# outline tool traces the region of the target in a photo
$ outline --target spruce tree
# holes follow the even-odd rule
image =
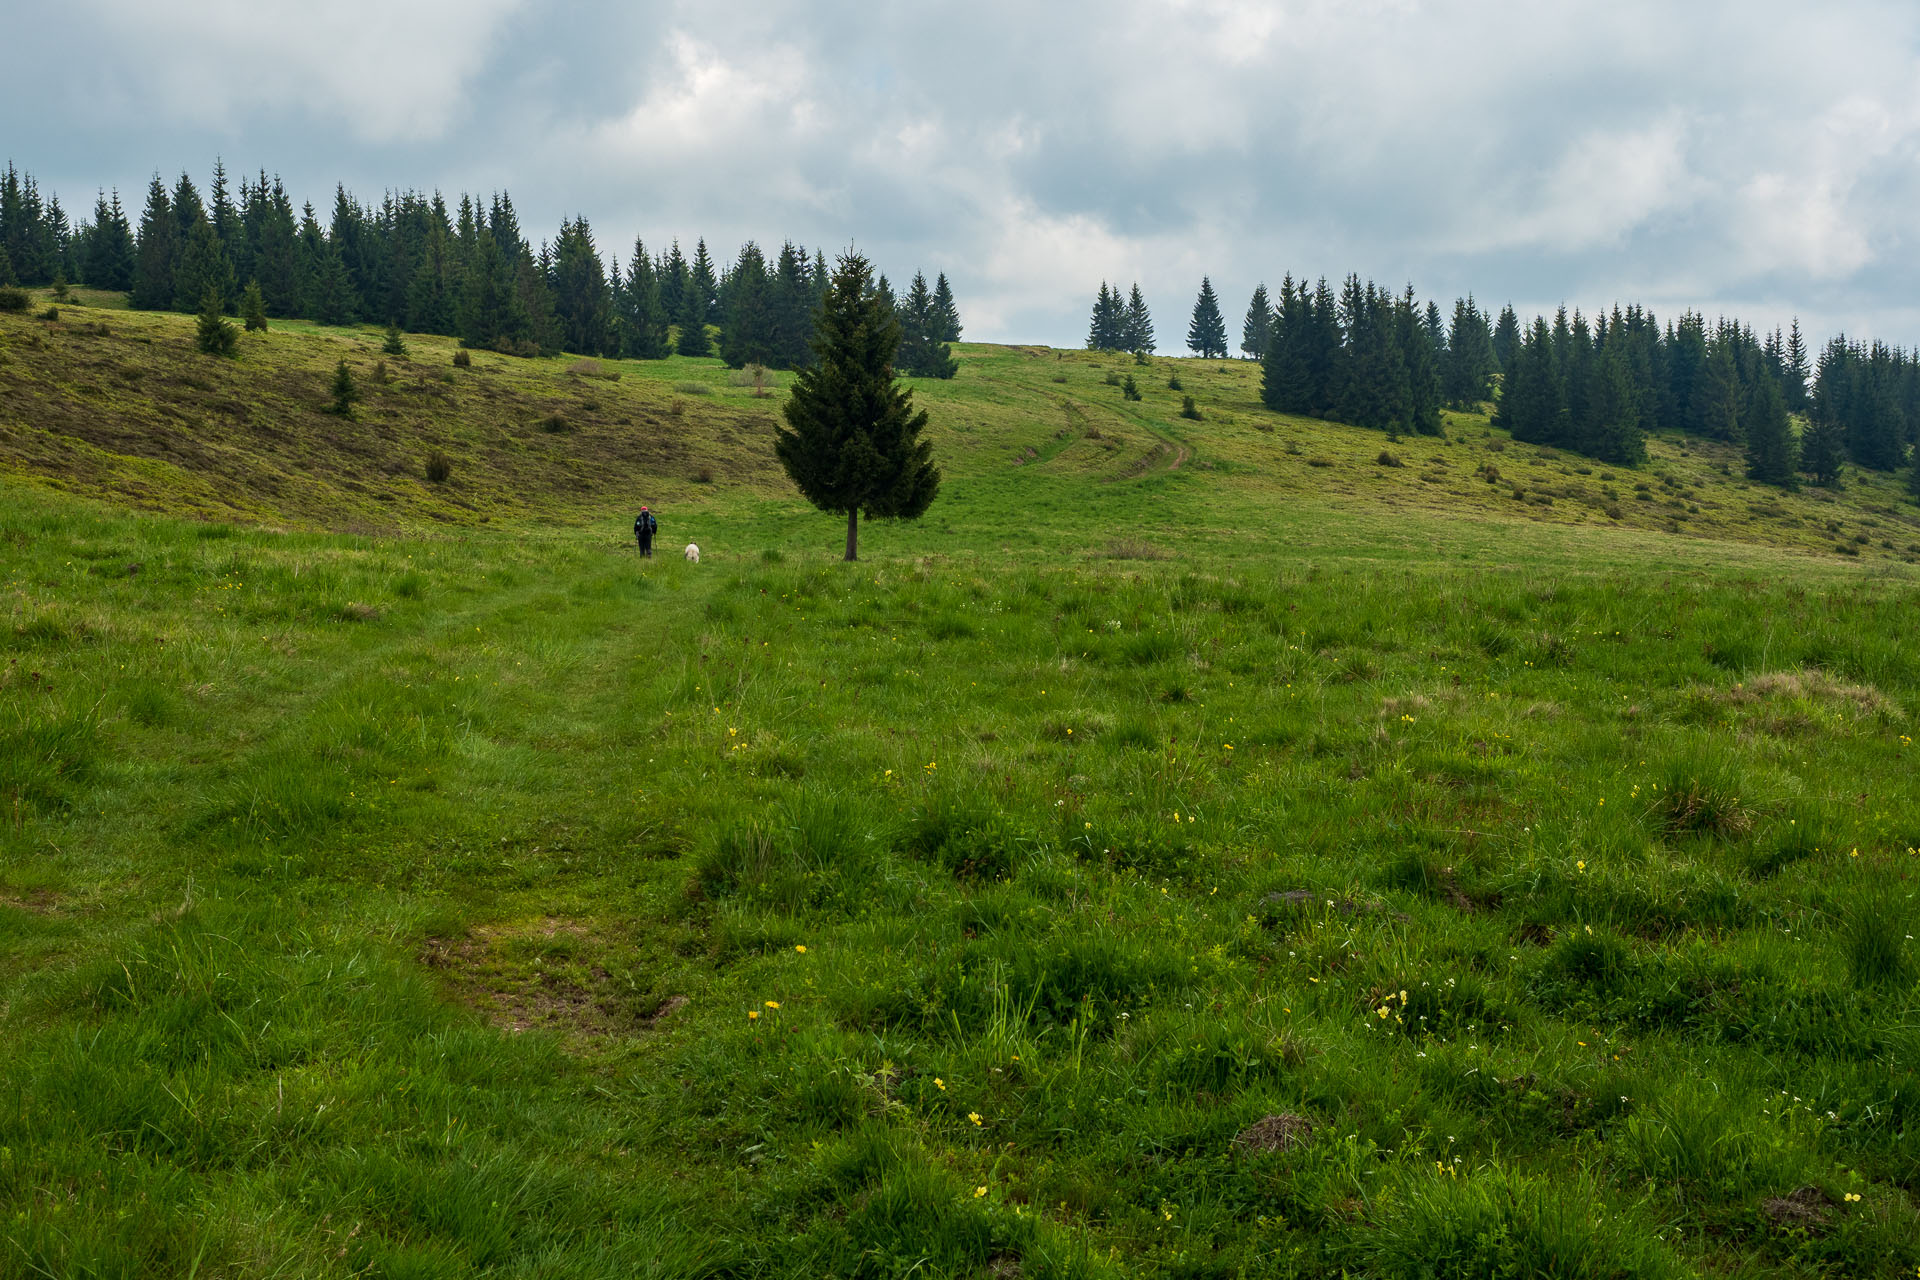
[[[1509,303],[1503,307],[1493,331],[1492,342],[1495,372],[1505,372],[1511,370],[1514,359],[1520,349],[1522,338],[1514,307]]]
[[[713,345],[707,330],[707,325],[717,320],[724,325],[725,319],[719,311],[716,274],[703,237],[698,241],[695,258],[686,270],[680,298],[680,310],[674,315],[679,327],[678,353],[685,356],[704,357],[713,354]]]
[[[191,223],[175,269],[174,283],[177,309],[184,310],[200,305],[210,290],[219,296],[223,309],[230,305],[236,291],[233,265],[209,221],[202,218]]]
[[[1304,288],[1296,292],[1289,277],[1282,287],[1280,304],[1275,313],[1270,331],[1267,352],[1262,363],[1262,402],[1276,412],[1297,415],[1310,415],[1316,412],[1316,392],[1312,352],[1315,339],[1315,325],[1311,299]]]
[[[950,347],[938,337],[946,328],[939,310],[936,295],[929,290],[923,272],[917,272],[903,303],[900,317],[902,334],[897,360],[898,369],[906,377],[952,378],[957,370],[957,362],[952,359]]]
[[[352,406],[360,397],[350,368],[346,359],[342,357],[338,362],[330,387],[332,401],[329,411],[339,416],[351,418],[353,414]]]
[[[1139,354],[1153,354],[1156,344],[1154,329],[1149,311],[1137,282],[1132,285],[1121,322],[1120,349]],[[1113,299],[1118,302],[1117,288]]]
[[[287,317],[298,314],[306,289],[302,267],[301,240],[290,199],[277,177],[266,199],[266,208],[260,222],[254,254],[255,273],[260,280],[268,316]]]
[[[1553,356],[1553,341],[1544,318],[1537,317],[1533,326],[1511,359],[1492,424],[1507,430],[1516,441],[1545,444],[1564,438],[1565,402]]]
[[[408,354],[408,348],[402,332],[397,323],[389,321],[384,333],[382,348],[383,354],[404,359]]]
[[[817,315],[824,303],[831,284],[831,272],[825,259],[823,250],[816,248],[813,264],[809,272],[809,281],[812,292],[812,300],[810,316]]]
[[[1187,336],[1187,347],[1204,359],[1223,358],[1227,355],[1226,328],[1209,278],[1203,275],[1203,282],[1194,306]]]
[[[685,275],[680,302],[680,310],[674,315],[680,331],[676,345],[677,354],[692,357],[704,357],[712,354],[712,344],[706,328],[711,318],[708,300],[708,291],[688,270]],[[704,254],[704,240],[701,245]]]
[[[1795,442],[1780,386],[1769,373],[1754,378],[1748,390],[1745,408],[1742,416],[1746,437],[1747,476],[1752,480],[1791,489],[1797,488],[1798,461],[1795,455]]]
[[[449,229],[436,224],[429,227],[419,248],[409,285],[405,312],[408,328],[415,332],[451,335],[458,334],[458,283],[460,274],[456,255],[457,245]]]
[[[340,248],[328,239],[319,248],[320,255],[310,279],[306,315],[318,324],[330,326],[345,326],[355,322],[355,304],[352,286]]]
[[[171,306],[174,296],[174,265],[178,235],[169,194],[156,173],[151,181],[146,206],[142,216],[130,307],[141,310],[162,310]]]
[[[719,355],[729,367],[738,369],[752,363],[775,367],[779,362],[772,286],[763,253],[754,241],[747,241],[728,276],[727,311],[722,326]],[[694,294],[700,293],[696,274]]]
[[[685,296],[689,283],[689,275],[685,258],[676,239],[671,242],[670,249],[657,265],[656,273],[659,279],[662,305],[670,325],[678,325],[685,305]]]
[[[110,201],[103,197],[97,205],[94,229],[90,238],[82,278],[91,287],[108,290],[127,291],[133,287],[138,248],[115,189]]]
[[[1689,402],[1689,429],[1709,438],[1727,442],[1740,441],[1740,391],[1737,367],[1731,345],[1724,341],[1716,341],[1707,351],[1706,357],[1694,377]]]
[[[513,279],[513,265],[502,252],[489,226],[478,225],[475,234],[473,256],[462,297],[458,322],[462,346],[510,351],[516,342],[524,340],[528,325]]]
[[[1086,345],[1089,350],[1108,351],[1117,349],[1119,338],[1119,325],[1116,318],[1117,309],[1113,293],[1106,282],[1102,281],[1092,309],[1089,332]]]
[[[246,332],[267,332],[268,326],[263,293],[257,280],[250,280],[243,293],[240,309]]]
[[[620,295],[619,324],[623,354],[629,358],[653,360],[664,358],[670,351],[667,316],[662,303],[659,277],[642,241],[637,238]]]
[[[561,349],[590,357],[615,354],[612,336],[612,305],[607,285],[605,267],[599,255],[587,219],[578,216],[562,224],[555,247],[552,292]]]
[[[811,359],[813,292],[809,279],[809,259],[802,249],[789,241],[784,243],[770,280],[771,290],[770,304],[773,325],[774,367],[792,369],[803,367]]]
[[[1492,334],[1484,317],[1470,296],[1456,300],[1446,348],[1443,378],[1445,398],[1456,407],[1469,408],[1489,398],[1495,363]]]
[[[196,326],[196,345],[203,354],[231,358],[237,354],[238,331],[223,315],[224,302],[219,293],[210,287],[204,295]]]
[[[1273,315],[1267,291],[1262,281],[1254,290],[1243,323],[1243,332],[1241,348],[1248,358],[1262,361],[1266,354],[1270,333],[1273,323]]]
[[[950,285],[946,276],[943,272],[938,274],[933,293],[932,312],[935,322],[931,336],[936,343],[953,343],[961,340],[962,326]]]
[[[815,338],[815,362],[797,376],[784,410],[787,426],[777,429],[775,451],[801,493],[819,509],[848,516],[845,560],[857,560],[858,518],[863,510],[869,518],[916,518],[926,510],[938,492],[941,477],[922,434],[928,415],[912,408],[911,391],[897,386],[892,372],[899,339],[899,321],[880,301],[867,260],[850,252],[839,259]]]
[[[1843,431],[1838,423],[1828,418],[1816,415],[1809,423],[1801,442],[1801,470],[1812,477],[1816,485],[1825,488],[1838,488],[1845,456]]]
[[[1416,435],[1441,436],[1444,430],[1441,412],[1443,394],[1441,371],[1444,350],[1435,346],[1433,334],[1438,324],[1438,310],[1430,302],[1423,317],[1417,308],[1412,287],[1409,283],[1399,307],[1400,339],[1406,368],[1408,423]]]
[[[1636,466],[1645,459],[1644,437],[1627,344],[1624,339],[1606,343],[1595,362],[1587,402],[1589,422],[1586,452],[1597,459],[1626,466]]]
[[[1802,412],[1807,408],[1809,400],[1808,384],[1810,375],[1809,353],[1796,316],[1795,315],[1784,346],[1782,371],[1784,398],[1790,412]]]

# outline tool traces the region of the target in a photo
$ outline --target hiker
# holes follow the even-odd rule
[[[653,537],[658,527],[657,521],[648,508],[643,505],[634,522],[634,531],[640,552],[643,557],[651,558]]]

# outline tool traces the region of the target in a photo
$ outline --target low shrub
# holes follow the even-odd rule
[[[455,351],[452,357],[452,364],[459,368],[471,368],[471,357],[469,352],[463,348]]]
[[[9,286],[0,288],[0,312],[24,312],[29,309],[31,301],[30,295],[23,289]]]
[[[451,461],[443,451],[436,449],[428,454],[423,470],[428,481],[437,484],[443,484],[450,478],[452,467]]]
[[[1376,458],[1377,465],[1387,468],[1399,468],[1405,465],[1396,455],[1383,449]]]

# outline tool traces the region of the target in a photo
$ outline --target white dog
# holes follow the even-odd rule
[[[697,544],[687,544],[684,554],[687,561],[693,563],[698,563],[700,558],[700,550]]]

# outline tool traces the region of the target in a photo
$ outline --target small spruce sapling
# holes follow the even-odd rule
[[[232,357],[237,353],[238,331],[222,314],[221,299],[218,290],[210,287],[204,295],[202,308],[197,320],[196,342],[199,350],[205,354],[222,357]]]
[[[383,354],[403,358],[407,356],[408,349],[397,323],[390,321],[386,329],[382,349]]]
[[[343,357],[338,363],[331,383],[332,403],[329,411],[341,417],[352,418],[354,402],[360,398],[350,367]]]
[[[1141,393],[1132,374],[1127,374],[1122,385],[1123,397],[1126,401],[1135,402],[1142,400]]]
[[[250,280],[243,294],[241,309],[244,322],[244,327],[247,332],[267,332],[268,325],[264,310],[264,302],[261,290],[257,280]]]
[[[1176,372],[1169,375],[1167,383],[1167,389],[1175,391],[1179,391],[1183,390],[1183,383]]]
[[[1194,398],[1190,395],[1185,395],[1183,401],[1180,416],[1184,419],[1199,421],[1203,416],[1196,406]]]

